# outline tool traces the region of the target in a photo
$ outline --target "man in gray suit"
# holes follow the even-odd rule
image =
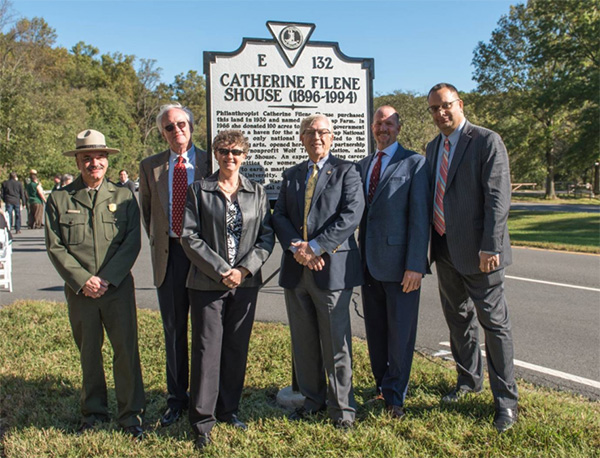
[[[431,165],[435,185],[433,193],[433,222],[431,246],[431,258],[436,264],[442,306],[450,332],[451,349],[458,373],[457,383],[454,389],[442,398],[442,402],[455,402],[467,394],[480,391],[483,383],[483,368],[477,319],[484,329],[490,383],[495,402],[494,425],[499,433],[509,429],[517,420],[518,393],[514,375],[512,336],[507,304],[504,293],[504,268],[512,262],[507,222],[511,197],[509,162],[505,146],[497,133],[471,124],[464,118],[463,103],[455,87],[445,82],[432,87],[428,95],[428,109],[441,133],[427,147],[427,157]]]
[[[376,111],[371,128],[377,144],[377,153],[364,159],[359,162],[366,200],[366,207],[359,231],[359,239],[365,277],[362,293],[365,322],[371,365],[377,388],[377,399],[383,399],[392,417],[399,419],[404,416],[404,403],[410,375],[416,336],[421,280],[428,270],[427,253],[430,217],[430,190],[429,169],[425,157],[402,147],[396,140],[400,130],[399,115],[392,106],[383,106]]]
[[[300,138],[310,159],[285,171],[278,199],[273,212],[273,224],[283,250],[279,283],[284,289],[286,305],[290,325],[295,371],[300,391],[305,397],[304,405],[289,416],[291,420],[298,420],[326,408],[336,427],[344,429],[352,428],[355,416],[355,407],[352,387],[351,332],[349,306],[353,287],[362,284],[363,278],[360,266],[360,256],[354,235],[364,208],[364,200],[359,173],[355,164],[340,159],[330,154],[333,137],[332,122],[325,115],[313,115],[302,120],[300,130]]]
[[[139,193],[143,225],[149,237],[154,277],[163,324],[166,344],[167,400],[167,409],[161,419],[161,426],[167,426],[178,420],[188,405],[189,366],[188,357],[188,325],[189,301],[186,280],[190,264],[181,245],[182,224],[186,193],[188,185],[208,174],[208,153],[194,146],[191,139],[193,130],[193,115],[190,110],[178,104],[169,104],[161,107],[156,119],[158,128],[170,149],[144,159],[140,164]]]

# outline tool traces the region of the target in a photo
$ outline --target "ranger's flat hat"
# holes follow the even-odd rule
[[[76,140],[76,149],[71,151],[64,152],[63,155],[68,156],[74,156],[79,153],[88,152],[104,152],[108,154],[119,153],[118,149],[110,148],[106,147],[105,136],[100,132],[92,129],[88,129],[78,133]]]

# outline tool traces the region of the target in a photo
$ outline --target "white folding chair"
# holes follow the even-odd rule
[[[12,285],[12,242],[9,238],[8,229],[0,229],[0,289],[8,290],[9,292],[13,292]]]

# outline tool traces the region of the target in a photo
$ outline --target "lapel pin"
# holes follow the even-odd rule
[[[330,171],[329,169],[326,173],[329,175],[332,173],[331,169]]]
[[[108,206],[109,211],[114,213],[116,211],[117,207],[115,203],[110,203]]]

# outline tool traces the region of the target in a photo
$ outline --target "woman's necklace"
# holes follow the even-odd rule
[[[230,195],[236,192],[240,185],[240,181],[239,179],[233,187],[227,187],[224,182],[218,181],[218,185],[221,190],[225,193]]]

